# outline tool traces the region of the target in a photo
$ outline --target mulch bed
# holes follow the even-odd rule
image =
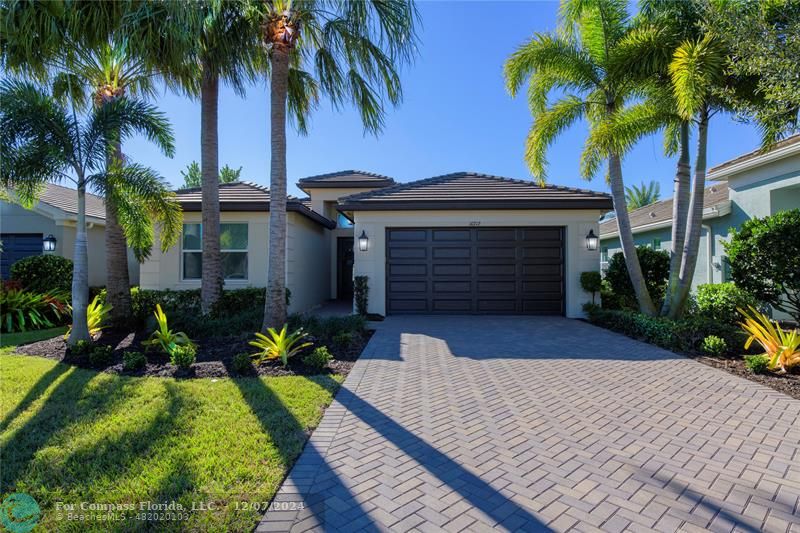
[[[168,355],[158,352],[147,352],[141,342],[147,339],[146,333],[131,333],[105,329],[94,342],[100,345],[111,345],[114,349],[114,357],[111,365],[104,368],[96,368],[91,365],[86,355],[77,356],[70,353],[62,336],[16,347],[17,354],[43,357],[85,368],[89,368],[115,374],[139,376],[190,378],[206,378],[239,377],[232,364],[233,357],[239,353],[254,353],[255,349],[247,343],[252,339],[252,335],[200,339],[195,341],[198,347],[196,362],[188,369],[181,369],[170,363]],[[287,367],[283,367],[280,361],[269,361],[253,367],[255,372],[247,375],[275,376],[334,374],[348,375],[374,331],[368,330],[362,335],[354,335],[352,342],[346,347],[328,346],[334,358],[324,370],[303,365],[301,354],[289,360]],[[143,369],[131,372],[123,371],[122,360],[124,351],[139,351],[147,356],[147,366]]]
[[[684,354],[691,358],[709,366],[720,369],[735,375],[766,386],[788,395],[796,399],[800,399],[800,373],[774,374],[776,373],[756,374],[751,371],[745,366],[743,358],[720,358],[698,355]]]

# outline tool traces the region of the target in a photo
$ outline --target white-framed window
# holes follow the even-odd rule
[[[220,223],[220,242],[223,276],[225,280],[233,280],[246,281],[248,277],[248,223]],[[181,256],[182,280],[200,280],[202,275],[202,223],[185,223],[183,227]]]

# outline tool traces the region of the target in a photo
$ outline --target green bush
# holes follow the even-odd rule
[[[744,358],[745,362],[745,366],[752,372],[757,374],[766,373],[768,369],[769,365],[769,358],[765,355],[762,354],[758,355],[746,355]]]
[[[123,370],[128,371],[133,371],[145,368],[147,361],[145,355],[140,352],[134,351],[127,351],[123,353]]]
[[[170,362],[180,368],[185,369],[189,368],[196,360],[196,347],[192,344],[187,344],[185,345],[176,345],[172,350],[170,354]]]
[[[79,340],[74,345],[69,348],[70,355],[77,356],[88,354],[92,349],[94,345],[91,341],[87,340]]]
[[[703,340],[702,347],[703,352],[711,356],[719,357],[725,355],[728,351],[727,343],[721,338],[715,335],[709,335]]]
[[[601,291],[602,285],[602,278],[600,272],[594,271],[581,272],[580,280],[581,286],[583,290],[592,294],[592,305],[595,305],[595,297],[596,293]]]
[[[247,353],[238,353],[233,357],[232,364],[234,371],[241,375],[248,375],[254,373],[254,367],[252,361],[252,356]]]
[[[10,270],[10,279],[18,281],[26,290],[37,292],[71,292],[73,262],[69,259],[61,256],[48,254],[44,255],[29,256],[14,263]]]
[[[655,302],[663,300],[669,273],[670,256],[666,251],[654,250],[646,246],[638,246],[636,250],[648,291]],[[610,258],[605,278],[611,290],[618,299],[619,307],[635,309],[638,307],[633,287],[628,273],[623,254],[620,252],[615,254]]]
[[[757,301],[748,293],[732,282],[716,284],[703,284],[698,287],[696,299],[697,305],[696,313],[733,326],[742,320],[736,308],[748,309],[750,306],[757,307]]]
[[[321,346],[306,355],[302,358],[302,362],[307,366],[317,369],[323,369],[333,358],[333,356],[325,346]]]
[[[353,333],[349,331],[343,331],[333,336],[333,344],[338,347],[344,349],[349,347],[353,340]]]
[[[730,242],[724,244],[731,269],[731,277],[736,284],[759,300],[792,315],[796,321],[800,322],[800,230],[800,209],[793,209],[760,219],[756,218],[746,221],[738,231],[733,230]]]
[[[66,296],[62,293],[50,295],[25,290],[11,289],[1,289],[0,294],[0,324],[2,331],[8,333],[49,328],[53,327],[57,324],[62,323],[64,318],[69,315],[69,308],[66,304]]]
[[[354,296],[357,313],[362,316],[366,316],[368,312],[368,297],[369,293],[368,276],[361,275],[354,277]]]
[[[103,368],[111,364],[113,357],[113,347],[108,345],[94,345],[88,353],[88,358],[91,365],[96,368]]]

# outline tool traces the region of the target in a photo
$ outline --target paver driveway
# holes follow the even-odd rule
[[[800,531],[800,401],[759,385],[585,323],[561,318],[511,317],[424,317],[389,317],[378,329],[275,499],[275,509],[305,507],[300,511],[268,511],[258,530],[361,530],[480,531],[496,528],[502,530],[635,530]]]

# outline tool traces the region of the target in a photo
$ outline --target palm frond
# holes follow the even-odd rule
[[[546,168],[547,164],[546,153],[549,146],[559,134],[579,119],[586,113],[587,103],[575,95],[568,95],[537,115],[526,139],[525,159],[531,172],[536,180],[541,184],[546,183]]]
[[[716,42],[713,35],[708,34],[700,40],[683,42],[675,51],[669,70],[678,111],[684,119],[690,119],[703,105],[707,104],[713,88],[722,79],[725,62],[725,57]]]

